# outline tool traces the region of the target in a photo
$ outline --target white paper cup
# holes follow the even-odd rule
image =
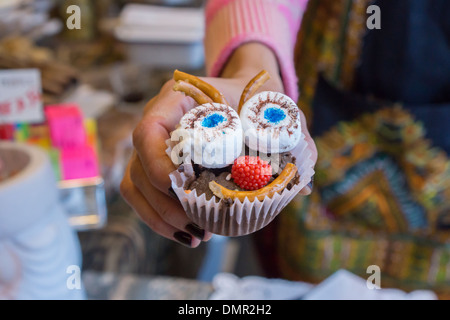
[[[176,170],[170,174],[173,189],[189,218],[200,227],[212,233],[227,236],[242,236],[250,234],[259,230],[268,225],[297,194],[301,190],[310,182],[314,172],[314,163],[311,158],[312,154],[308,147],[304,134],[296,147],[291,153],[296,159],[295,163],[300,177],[298,182],[289,191],[286,187],[281,193],[277,193],[271,198],[267,197],[261,201],[259,200],[249,201],[247,197],[243,202],[237,199],[233,201],[225,200],[214,196],[209,200],[207,200],[205,194],[200,195],[194,190],[189,193],[185,192],[187,185],[195,179],[195,173],[192,165],[184,163],[182,172]],[[166,153],[170,156],[173,146],[172,142],[168,140]]]

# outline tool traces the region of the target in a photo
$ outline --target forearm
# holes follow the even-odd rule
[[[296,36],[307,0],[209,0],[206,9],[206,28],[205,43],[207,72],[209,76],[224,76],[228,72],[227,68],[235,64],[231,59],[238,59],[240,67],[246,69],[247,63],[254,66],[261,62],[269,62],[269,60],[261,60],[260,54],[274,55],[277,62],[278,67],[271,70],[269,65],[261,65],[273,75],[280,73],[285,92],[295,100],[298,96],[297,79],[293,62],[293,55]],[[241,50],[245,45],[256,42],[265,46],[267,51],[250,47]]]
[[[268,71],[270,75],[270,80],[265,84],[274,90],[281,92],[285,91],[281,77],[279,65],[276,56],[273,51],[263,44],[256,42],[251,42],[241,46],[235,50],[226,63],[220,76],[224,78],[239,78],[248,81],[262,70]]]

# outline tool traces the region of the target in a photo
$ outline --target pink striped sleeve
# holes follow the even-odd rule
[[[236,48],[245,43],[255,41],[263,43],[273,50],[277,56],[286,92],[294,101],[298,99],[297,77],[295,71],[293,58],[296,35],[308,0],[208,0],[206,7],[206,27],[205,42],[206,68],[208,76],[218,76],[232,53]]]

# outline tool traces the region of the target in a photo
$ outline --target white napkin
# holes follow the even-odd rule
[[[437,299],[436,295],[433,292],[425,290],[420,290],[409,293],[396,289],[381,288],[377,289],[367,285],[367,280],[359,277],[345,270],[339,270],[321,283],[302,298],[306,300],[433,300]]]
[[[220,273],[215,276],[212,283],[215,292],[209,298],[213,300],[292,300],[296,299],[313,300],[437,300],[436,294],[431,291],[425,290],[419,290],[408,293],[397,289],[387,289],[381,288],[377,289],[367,285],[367,280],[359,277],[345,270],[339,270],[316,286],[308,283],[291,281],[279,279],[269,279],[257,276],[249,276],[240,278],[235,275],[227,273]]]
[[[213,293],[210,297],[211,300],[291,300],[298,299],[308,292],[313,286],[313,285],[307,283],[290,281],[279,279],[269,279],[257,276],[249,276],[241,278],[229,273],[219,273],[214,278],[212,283],[215,291]]]

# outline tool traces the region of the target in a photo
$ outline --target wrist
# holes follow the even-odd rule
[[[272,91],[285,92],[280,73],[280,69],[277,58],[274,52],[264,44],[255,42],[254,42],[244,44],[235,50],[228,61],[225,65],[221,73],[220,77],[224,78],[239,79],[247,82],[249,81],[262,70],[268,71],[270,75],[270,80],[264,85]]]

